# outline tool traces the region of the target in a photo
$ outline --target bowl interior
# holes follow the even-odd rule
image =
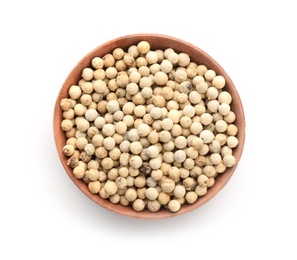
[[[113,212],[133,218],[150,219],[157,219],[173,217],[189,212],[201,206],[215,196],[227,183],[233,174],[238,164],[243,151],[245,136],[245,120],[243,107],[238,93],[231,79],[224,70],[215,60],[202,50],[192,44],[170,36],[155,34],[135,34],[121,37],[112,40],[96,48],[83,57],[70,73],[61,88],[55,103],[53,123],[55,143],[61,161],[64,168],[71,179],[82,192],[95,202],[105,208]],[[233,150],[233,154],[236,159],[236,163],[233,167],[229,168],[223,173],[216,177],[215,185],[209,189],[205,196],[199,197],[197,201],[193,204],[184,204],[178,212],[173,213],[166,209],[162,209],[155,213],[146,210],[138,212],[129,207],[126,207],[119,204],[113,204],[107,200],[103,199],[98,195],[92,194],[85,183],[81,180],[74,177],[72,170],[67,164],[67,158],[62,154],[62,149],[66,141],[66,136],[60,126],[62,119],[62,111],[59,104],[62,98],[68,97],[68,91],[71,85],[78,84],[83,68],[91,66],[91,60],[96,56],[101,57],[119,47],[126,49],[130,46],[143,40],[150,42],[151,50],[171,48],[178,52],[183,52],[188,54],[192,60],[198,64],[202,64],[215,71],[217,75],[222,75],[226,81],[225,89],[232,95],[232,99],[231,108],[236,115],[236,119],[235,124],[238,128],[238,132],[237,136],[239,143],[237,147]]]

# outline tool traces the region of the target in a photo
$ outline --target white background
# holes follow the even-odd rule
[[[270,259],[297,259],[296,245],[297,219],[296,114],[296,97],[297,19],[294,1],[156,1],[0,1],[0,60],[1,110],[0,142],[1,146],[0,231],[0,259],[135,259]],[[94,203],[78,190],[64,170],[59,160],[54,142],[52,125],[54,104],[59,91],[67,75],[83,56],[99,45],[117,37],[136,33],[158,33],[170,35],[187,41],[201,48],[219,62],[234,82],[244,105],[246,120],[246,139],[244,152],[234,175],[221,192],[205,205],[193,212],[174,218],[153,221],[133,219],[110,212]]]

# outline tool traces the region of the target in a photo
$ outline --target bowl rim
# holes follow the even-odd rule
[[[198,47],[184,40],[165,34],[142,33],[124,35],[110,40],[98,46],[85,55],[72,69],[66,78],[60,89],[54,105],[53,122],[53,130],[55,143],[59,158],[67,174],[77,187],[88,197],[97,204],[106,209],[115,213],[132,218],[152,220],[153,219],[160,219],[176,217],[192,211],[200,207],[219,193],[223,189],[230,179],[238,166],[240,160],[244,149],[245,139],[245,115],[241,99],[233,82],[221,65],[215,59]],[[60,124],[62,120],[62,111],[59,104],[62,98],[67,97],[68,91],[71,85],[77,85],[83,68],[91,65],[91,59],[96,56],[102,56],[110,52],[117,47],[126,48],[142,40],[150,42],[152,50],[159,49],[172,48],[178,53],[183,52],[189,54],[191,60],[197,63],[206,65],[209,69],[213,69],[217,74],[221,75],[225,78],[226,84],[225,88],[231,94],[232,98],[231,108],[237,116],[235,123],[238,127],[238,132],[237,136],[239,143],[237,147],[232,151],[236,159],[236,163],[233,167],[227,168],[225,172],[216,177],[216,182],[214,186],[208,189],[206,195],[199,197],[197,201],[193,204],[185,204],[175,213],[163,208],[156,212],[151,212],[147,209],[143,211],[137,212],[129,206],[123,206],[119,204],[112,204],[109,200],[101,198],[98,194],[92,194],[85,183],[80,179],[75,178],[71,171],[74,170],[67,165],[67,157],[63,155],[62,148],[65,144],[66,138],[64,131],[61,129]]]

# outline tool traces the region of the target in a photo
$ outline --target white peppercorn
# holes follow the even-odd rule
[[[84,150],[86,153],[86,154],[91,156],[92,155],[95,153],[95,146],[91,143],[89,143],[84,146]]]
[[[116,123],[115,126],[115,130],[118,134],[122,134],[126,133],[127,129],[127,125],[122,121],[120,121]]]
[[[135,116],[140,118],[144,116],[146,113],[146,107],[143,105],[137,105],[134,110],[134,114]]]
[[[234,156],[230,154],[228,154],[223,157],[223,161],[226,166],[227,167],[231,167],[235,165],[236,161]]]
[[[199,136],[203,141],[203,142],[207,144],[211,142],[212,142],[213,138],[214,140],[214,135],[212,131],[208,130],[203,130],[199,135]]]
[[[158,85],[162,86],[166,84],[168,80],[168,78],[167,74],[162,71],[158,71],[154,76],[154,82]]]
[[[151,97],[152,97],[153,92],[151,88],[149,87],[144,87],[141,91],[142,98],[143,97],[147,99]]]
[[[225,103],[221,103],[218,108],[219,113],[224,116],[228,115],[229,111],[230,113],[231,108],[229,104]]]
[[[162,95],[158,94],[156,96],[155,94],[152,98],[152,103],[157,107],[161,107],[159,108],[165,107],[167,101],[165,99]]]
[[[217,98],[219,93],[217,89],[214,87],[209,87],[206,92],[206,96],[209,100],[213,100]]]
[[[227,135],[232,136],[236,136],[237,132],[238,134],[238,129],[236,125],[234,124],[229,124],[226,131]]]
[[[130,129],[127,133],[127,139],[132,142],[135,141],[139,141],[140,137],[139,133],[138,135],[138,130],[134,128],[132,129]]]
[[[223,157],[226,155],[232,155],[233,154],[232,149],[228,146],[226,145],[222,147],[220,153]]]
[[[114,194],[109,196],[109,201],[114,204],[115,204],[119,203],[120,199],[120,195],[117,193]]]
[[[68,98],[62,98],[60,102],[60,106],[61,108],[64,112],[67,111],[73,107],[72,104],[72,99]]]
[[[212,115],[208,113],[203,113],[200,118],[200,120],[201,124],[206,125],[208,125],[212,123],[213,119]]]
[[[134,119],[132,115],[125,115],[122,120],[126,125],[128,127],[129,127],[133,126],[134,122]]]
[[[63,119],[61,123],[61,127],[63,131],[68,131],[72,129],[74,124],[73,125],[73,121],[69,119]]]
[[[190,130],[192,134],[196,135],[200,134],[203,129],[203,127],[201,123],[197,122],[193,122],[190,126]]]
[[[166,178],[161,182],[161,185],[163,192],[168,193],[172,192],[173,191],[175,187],[175,183],[172,179]]]
[[[181,82],[178,86],[178,91],[181,93],[187,94],[190,93],[191,89],[192,91],[192,84],[188,81],[185,81]]]
[[[228,126],[228,125],[225,121],[221,119],[222,120],[218,120],[215,124],[215,128],[217,132],[222,133],[226,131]]]
[[[156,200],[159,194],[156,188],[152,187],[147,188],[149,189],[146,189],[145,195],[146,193],[146,198],[150,200]]]
[[[107,137],[103,140],[103,144],[104,148],[106,148],[108,150],[112,150],[115,146],[115,142],[114,138],[113,138],[109,136]]]
[[[162,160],[161,162],[160,158],[156,157],[158,158],[153,158],[149,161],[149,165],[151,169],[155,170],[160,168],[161,166]]]
[[[137,195],[138,199],[141,199],[144,203],[145,206],[146,204],[146,198],[145,193],[147,188],[145,187],[141,187],[143,188],[137,188]]]
[[[192,122],[191,118],[187,116],[182,116],[180,119],[180,124],[182,127],[183,128],[189,128],[191,126]]]
[[[186,116],[190,117],[190,118],[194,116],[195,114],[195,108],[191,105],[186,105],[183,109],[183,114]]]
[[[130,202],[131,202],[135,201],[137,197],[137,193],[135,189],[131,188],[128,188],[125,193],[125,198]]]
[[[133,141],[130,145],[130,149],[131,153],[136,155],[141,153],[142,149],[143,149],[142,144],[138,141]]]
[[[158,55],[156,51],[153,51],[151,50],[147,52],[145,56],[146,59],[149,64],[153,64],[158,62]]]
[[[152,177],[148,177],[147,180],[146,185],[147,183],[147,187],[156,187],[156,188],[158,191],[159,192],[157,185],[157,181],[155,181]]]
[[[96,93],[100,94],[104,94],[107,90],[107,86],[105,82],[105,81],[102,80],[102,79],[98,79],[94,81],[93,86],[93,87],[96,92]]]
[[[222,162],[219,163],[219,164],[215,166],[216,172],[219,174],[225,172],[226,168],[227,168],[225,164]]]
[[[195,63],[191,62],[190,63],[187,67],[186,70],[186,74],[187,72],[188,77],[192,79],[193,78],[197,75],[197,71],[196,69],[197,65],[191,66],[189,66]]]
[[[150,71],[148,67],[146,66],[142,66],[138,68],[138,71],[142,77],[148,77],[150,75]]]
[[[174,141],[175,145],[176,148],[181,149],[185,148],[187,145],[187,139],[183,136],[180,136],[176,137]]]
[[[179,121],[181,117],[181,115],[178,110],[174,109],[172,109],[168,112],[167,117],[171,119],[174,124],[177,124]]]
[[[141,167],[142,166],[142,162],[143,162],[140,156],[136,155],[133,155],[129,160],[129,162],[130,166],[136,169]]]
[[[106,157],[102,160],[101,164],[103,168],[104,169],[108,170],[112,168],[114,166],[114,162],[111,158],[107,157]]]
[[[174,65],[178,63],[179,59],[179,55],[175,52],[174,51],[172,52],[167,55],[167,59]]]
[[[185,196],[186,192],[186,190],[184,186],[182,185],[176,185],[174,191],[173,190],[173,195],[177,198],[181,198]]]
[[[184,162],[183,163],[183,167],[188,170],[190,170],[194,167],[195,163],[193,159],[191,158],[186,158]]]
[[[204,79],[203,81],[198,81],[195,86],[198,93],[202,94],[206,93],[208,89],[208,85],[206,81],[205,83]]]
[[[120,108],[119,104],[117,100],[111,100],[107,102],[106,107],[107,111],[112,114],[113,113],[119,110]]]
[[[160,192],[158,198],[159,203],[162,205],[167,205],[170,200],[170,198],[169,194],[164,192]]]
[[[216,174],[217,174],[214,166],[212,165],[206,165],[203,169],[203,174],[207,176],[209,178],[216,176]],[[210,158],[211,161],[214,158]],[[220,160],[219,162],[221,161],[221,157],[220,156]],[[218,164],[217,162],[216,164]]]
[[[162,170],[158,169],[154,170],[153,169],[151,173],[151,177],[154,181],[158,181],[161,180],[162,176],[163,178],[163,174]]]
[[[164,73],[168,73],[172,71],[173,67],[173,64],[167,59],[163,59],[160,65],[161,72],[162,70]]]
[[[220,144],[222,146],[226,143],[227,139],[228,136],[226,134],[222,133],[218,133],[215,137],[215,141],[216,139]]]
[[[188,54],[184,53],[179,53],[179,59],[178,64],[179,66],[184,67],[188,66],[190,62],[190,58]]]
[[[82,93],[82,92],[81,88],[77,85],[72,85],[69,89],[68,93],[71,99],[75,99],[73,100],[80,98]]]
[[[232,111],[230,111],[227,115],[222,118],[226,121],[226,123],[230,124],[234,123],[234,122],[236,118],[236,114]]]
[[[85,175],[87,175],[87,176],[90,181],[94,181],[98,180],[99,176],[99,171],[96,169],[88,169],[90,170],[86,170]]]
[[[87,138],[83,137],[80,137],[76,139],[76,144],[75,142],[76,147],[80,150],[83,150],[84,148],[88,143],[88,142]]]
[[[149,158],[156,158],[158,156],[159,152],[158,148],[156,146],[153,145],[149,146],[146,150],[146,154],[147,154]]]
[[[73,155],[75,150],[75,147],[74,146],[70,144],[65,144],[67,145],[64,145],[63,149],[63,153],[64,155],[69,157]]]
[[[98,128],[94,126],[90,126],[87,131],[87,137],[92,138],[96,135],[99,134],[99,130]]]
[[[150,115],[151,115],[153,119],[160,119],[162,116],[162,109],[159,107],[153,107],[150,111]]]
[[[177,150],[174,154],[174,158],[175,162],[179,163],[183,163],[185,161],[186,157],[186,153],[182,150]]]
[[[185,196],[185,201],[186,199],[187,203],[192,204],[196,202],[198,198],[198,194],[194,191],[190,191],[188,192],[187,192]]]
[[[213,122],[211,123],[215,123],[219,120],[224,120],[224,117],[218,112],[214,112],[213,115]]]
[[[183,181],[183,183],[182,181],[183,185],[187,191],[191,191],[195,190],[196,186],[197,186],[197,182],[194,178],[190,177],[186,177]]]
[[[218,100],[221,104],[222,103],[230,104],[232,100],[232,97],[230,93],[226,91],[223,91],[219,93]]]
[[[191,91],[188,96],[189,100],[191,103],[191,104],[195,105],[199,103],[201,100],[201,94],[197,91]]]
[[[233,136],[228,136],[227,141],[227,143],[228,147],[233,148],[234,148],[238,145],[239,141],[238,141],[237,137]]]
[[[147,181],[146,180],[145,176],[141,175],[139,176],[137,176],[134,180],[134,185],[138,188],[146,187],[145,186]]]
[[[92,181],[88,183],[88,187],[91,193],[95,194],[99,193],[99,192],[101,188],[101,183],[98,181]]]
[[[219,75],[215,76],[212,80],[212,85],[218,89],[222,89],[225,85],[225,78],[223,76]]]
[[[216,113],[219,109],[220,105],[219,101],[215,99],[211,100],[210,99],[207,103],[207,107],[208,111],[212,113]]]
[[[159,133],[159,139],[160,141],[165,143],[170,141],[171,139],[171,133],[169,131],[163,130]]]
[[[97,57],[96,57],[92,59],[92,65],[95,69],[99,69],[103,68],[104,64],[103,60],[101,59],[103,58]]]
[[[124,104],[122,108],[122,112],[123,111],[125,115],[132,115],[134,111],[135,107],[135,104],[132,102],[128,102]]]
[[[98,147],[103,145],[103,139],[104,139],[102,135],[98,134],[94,135],[92,139],[92,144],[95,146],[93,147]]]
[[[207,188],[208,188],[212,187],[215,183],[215,177],[210,177],[208,181],[208,183]]]
[[[87,170],[83,167],[81,166],[77,166],[73,168],[73,173],[75,177],[79,179],[83,178],[85,174],[85,170]]]
[[[144,54],[148,53],[150,50],[150,43],[146,41],[140,41],[137,45],[137,49],[139,53]]]
[[[168,205],[168,209],[172,212],[176,212],[180,209],[181,205],[178,201],[179,200],[173,199],[169,201]]]
[[[203,187],[207,186],[208,182],[208,177],[204,174],[200,174],[202,175],[199,175],[197,179],[198,183],[199,186]]]
[[[129,205],[129,201],[127,199],[124,194],[120,196],[120,202],[119,203],[123,206],[128,206]]]
[[[174,79],[176,82],[180,83],[186,80],[187,79],[187,75],[186,71],[179,69],[181,70],[178,70],[175,72]]]
[[[119,170],[119,175],[122,177],[126,178],[128,176],[129,172],[127,167],[120,167]]]
[[[147,206],[149,210],[149,211],[154,212],[160,211],[159,210],[161,207],[161,205],[158,200],[149,200]]]
[[[97,169],[98,171],[99,167],[99,162],[96,160],[91,160],[91,161],[87,163],[87,169]]]
[[[117,161],[120,157],[121,152],[119,148],[118,147],[114,147],[114,148],[110,150],[108,155],[112,160]]]
[[[110,180],[108,180],[104,185],[104,189],[106,193],[110,196],[110,195],[114,195],[117,191],[118,188],[115,182]]]
[[[113,124],[107,123],[109,124],[105,124],[102,128],[102,132],[105,136],[109,137],[107,136],[112,136],[115,132],[115,126]]]
[[[216,76],[216,72],[214,70],[210,69],[209,69],[205,72],[204,76],[206,80],[211,82],[214,78]]]
[[[204,143],[200,149],[198,151],[200,155],[206,155],[209,151],[209,145],[206,143]]]
[[[145,207],[145,202],[141,199],[135,199],[137,200],[133,201],[132,206],[134,210],[138,212],[142,211]]]

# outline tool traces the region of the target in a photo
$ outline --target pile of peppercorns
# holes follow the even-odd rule
[[[171,48],[152,50],[149,42],[141,41],[127,49],[117,48],[102,57],[93,57],[91,66],[83,69],[77,85],[69,86],[68,97],[61,99],[60,106],[63,112],[61,127],[67,138],[62,153],[68,158],[67,163],[72,169],[75,177],[84,181],[91,192],[113,203],[131,207],[136,211],[147,209],[152,212],[157,212],[163,207],[175,213],[186,203],[193,204],[214,185],[217,176],[236,163],[232,150],[238,145],[236,121],[236,115],[231,109],[232,96],[225,89],[225,78],[204,65],[193,62],[187,53],[178,53]]]

